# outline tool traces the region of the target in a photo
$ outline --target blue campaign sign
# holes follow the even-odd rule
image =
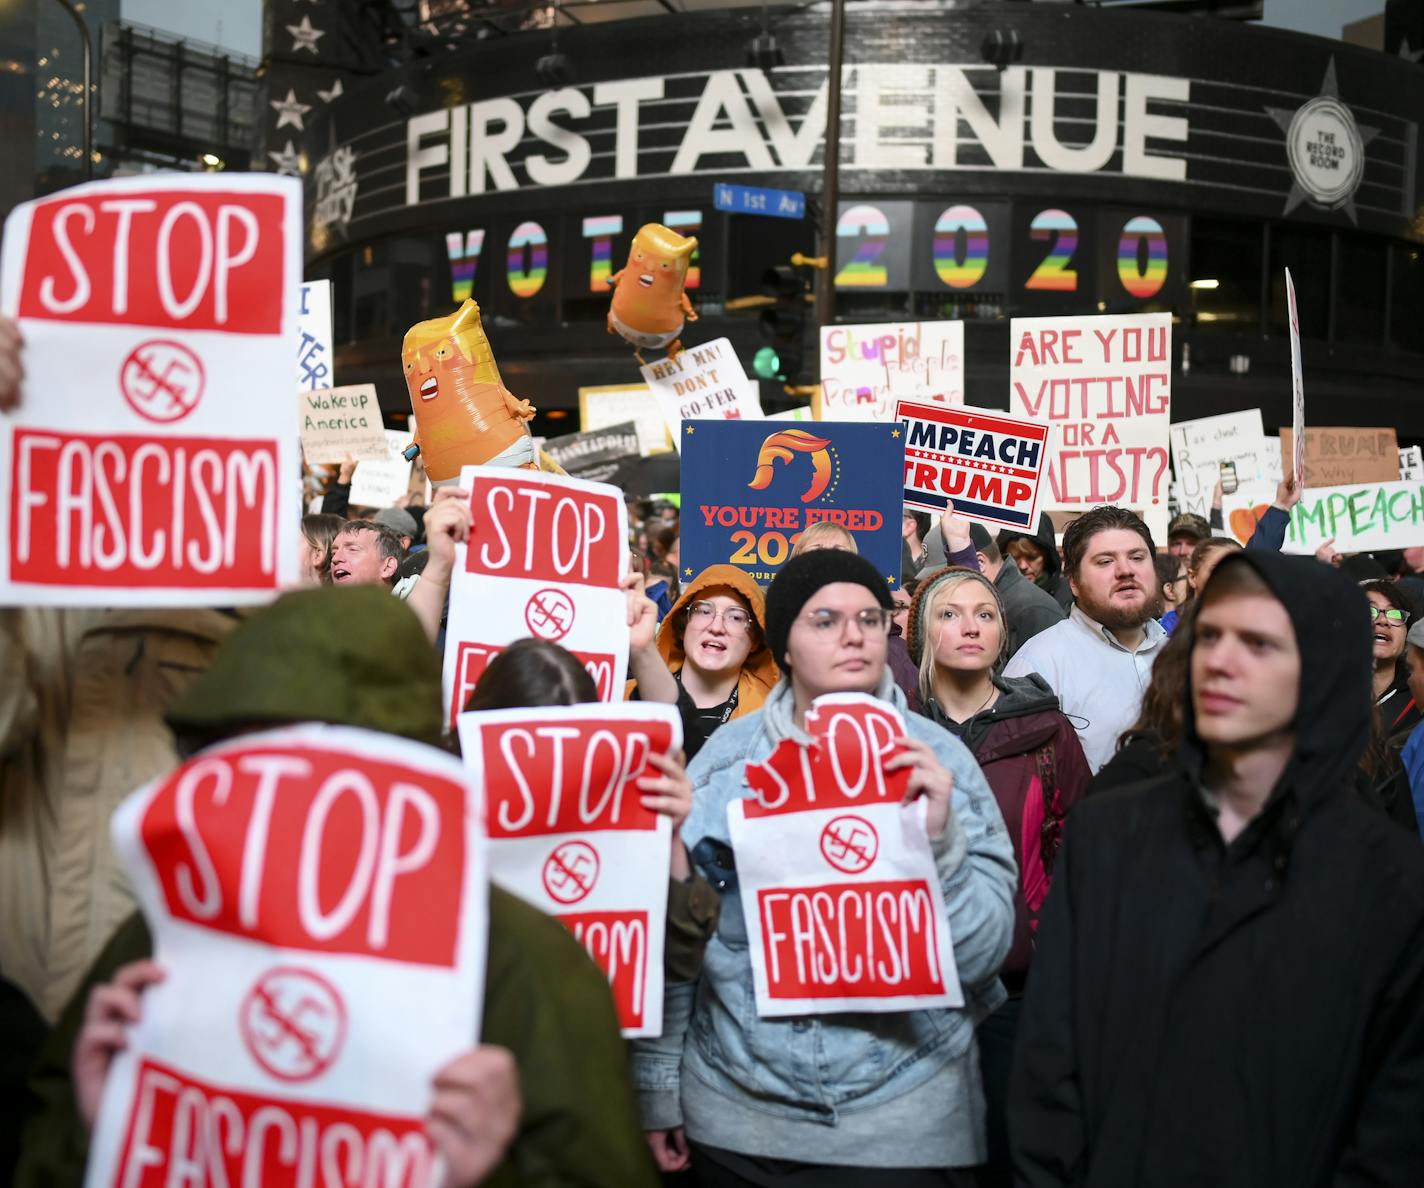
[[[854,536],[860,554],[868,558],[886,578],[887,588],[897,587],[901,572],[901,532],[905,442],[904,426],[898,423],[813,421],[794,426],[771,420],[700,420],[683,422],[681,552],[684,582],[712,564],[734,564],[763,586],[769,583],[786,559],[800,534],[812,523],[827,521],[843,526]]]
[[[733,213],[800,219],[805,216],[805,197],[803,193],[776,189],[751,187],[718,182],[714,184],[714,205],[716,209]]]

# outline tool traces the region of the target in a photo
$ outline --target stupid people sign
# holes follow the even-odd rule
[[[1047,509],[1080,512],[1113,502],[1139,512],[1159,539],[1165,536],[1168,514],[1171,359],[1171,315],[1165,314],[1013,319],[1011,329],[1011,413],[1055,426],[1055,450],[1048,467]]]
[[[954,404],[964,404],[964,364],[963,323],[959,321],[824,326],[821,331],[820,387],[818,413],[823,420],[892,420],[897,399]]]
[[[26,379],[18,409],[0,418],[0,604],[131,606],[228,605],[265,601],[296,579],[300,467],[292,421],[291,373],[301,267],[300,184],[276,176],[223,174],[127,178],[82,185],[18,207],[7,218],[0,264],[0,312],[17,319],[25,338]]]
[[[680,717],[673,707],[641,702],[463,713],[458,723],[463,754],[486,798],[492,881],[562,922],[607,975],[625,1036],[656,1037],[662,1032],[663,960],[671,839],[670,819],[642,807],[638,778],[661,774],[648,763],[648,755],[676,753],[682,742]]]
[[[766,421],[687,421],[683,426],[681,546],[684,578],[712,564],[735,564],[761,585],[769,584],[804,530],[823,521],[840,525],[854,537],[858,548],[886,577],[888,589],[898,584],[901,570],[901,491],[905,453],[905,428],[899,424],[813,422],[789,427]]]
[[[926,828],[925,799],[903,804],[909,776],[905,769],[887,773],[884,766],[906,728],[896,709],[865,694],[833,694],[816,699],[805,719],[811,745],[784,738],[766,762],[747,764],[746,777],[754,795],[728,805],[728,824],[737,867],[752,965],[757,1011],[763,1017],[854,1011],[882,1012],[963,1005],[944,900]]]
[[[1041,423],[1018,420],[976,409],[928,405],[900,401],[895,413],[907,430],[903,498],[907,505],[941,513],[950,508],[969,518],[1033,531],[1037,524],[1037,506],[1041,474],[1047,460],[1049,427]]]
[[[618,585],[628,565],[626,504],[619,488],[532,471],[489,466],[464,468],[460,486],[472,493],[473,528],[468,543],[456,547],[444,657],[444,687],[451,729],[489,661],[514,640],[531,637],[556,643],[570,651],[590,672],[603,702],[621,698],[626,673],[629,642],[626,599]]]
[[[361,730],[306,725],[252,736],[207,750],[124,801],[112,820],[113,838],[153,935],[155,959],[167,976],[145,992],[143,1014],[109,1071],[91,1147],[87,1188],[193,1183],[284,1185],[314,1182],[314,1167],[363,1167],[362,1183],[435,1188],[441,1166],[423,1125],[434,1073],[478,1042],[487,948],[487,883],[481,806],[458,761],[424,745]]]

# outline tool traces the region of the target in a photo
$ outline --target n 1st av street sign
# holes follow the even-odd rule
[[[805,195],[800,192],[744,186],[718,182],[714,184],[714,205],[716,209],[733,213],[799,219],[805,217]]]

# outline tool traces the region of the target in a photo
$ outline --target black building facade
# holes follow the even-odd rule
[[[1420,206],[1419,128],[1424,118],[1424,74],[1414,61],[1325,40],[1204,17],[1051,5],[886,5],[851,3],[843,88],[836,317],[840,322],[964,318],[969,400],[1007,408],[1008,319],[1014,316],[1167,310],[1175,314],[1174,420],[1260,405],[1268,431],[1290,420],[1283,269],[1291,268],[1300,304],[1307,396],[1312,422],[1395,425],[1403,439],[1424,438],[1424,215]],[[535,76],[550,35],[526,32],[428,58],[361,83],[312,114],[307,139],[308,275],[334,280],[338,382],[377,382],[387,411],[407,409],[398,351],[405,328],[472,295],[481,303],[507,385],[544,409],[575,408],[581,385],[638,382],[630,351],[604,331],[608,274],[621,266],[636,228],[654,219],[698,236],[701,246],[689,290],[702,315],[687,341],[729,335],[747,362],[761,341],[754,320],[723,312],[728,299],[756,292],[763,269],[817,245],[813,222],[719,213],[712,202],[716,182],[805,190],[813,203],[820,185],[827,93],[827,8],[782,10],[773,26],[786,63],[767,72],[744,65],[760,16],[743,10],[609,23],[560,31],[573,82],[549,87]],[[991,36],[1021,45],[1019,59],[997,70],[981,54]],[[814,330],[807,330],[805,383],[816,380]]]

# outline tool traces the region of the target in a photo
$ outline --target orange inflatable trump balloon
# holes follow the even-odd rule
[[[467,299],[454,314],[412,325],[403,340],[402,357],[416,428],[413,446],[405,453],[409,459],[419,454],[432,483],[457,479],[464,465],[497,465],[537,469],[536,451],[527,424],[537,411],[528,401],[516,398],[504,387],[475,302]]]
[[[646,224],[633,237],[626,266],[609,279],[615,286],[607,321],[608,331],[619,335],[633,346],[641,362],[640,349],[666,348],[669,359],[674,357],[682,350],[679,339],[685,320],[696,321],[698,316],[684,291],[684,284],[692,254],[698,242],[695,238],[683,236],[660,224]]]

